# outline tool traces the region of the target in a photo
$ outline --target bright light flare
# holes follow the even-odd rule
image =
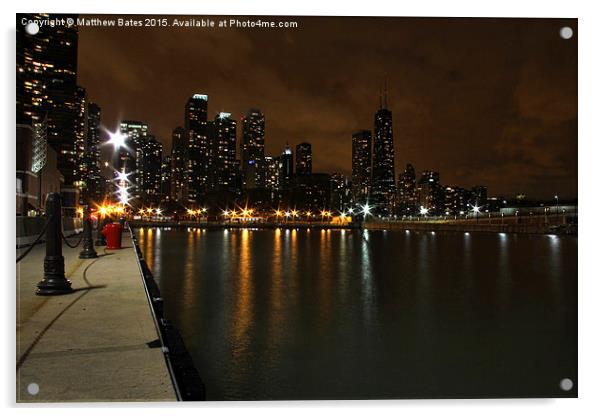
[[[366,202],[366,204],[362,206],[362,212],[364,216],[367,215],[369,215],[371,210],[371,208]]]
[[[118,130],[119,131],[112,132],[108,131],[109,139],[106,143],[109,144],[113,145],[114,151],[118,151],[121,147],[125,147],[125,142],[128,136],[123,134]]]
[[[120,171],[116,171],[115,181],[125,182],[129,182],[128,176],[132,174],[132,172],[128,173],[123,172],[125,171],[118,172]]]
[[[429,209],[423,206],[421,206],[420,209],[420,213],[421,215],[425,215],[428,214]]]

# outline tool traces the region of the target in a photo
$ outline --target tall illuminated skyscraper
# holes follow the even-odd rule
[[[171,182],[170,190],[172,199],[179,202],[187,202],[188,197],[187,196],[187,144],[185,130],[181,127],[177,127],[172,131],[171,164]]]
[[[236,120],[232,119],[230,113],[225,112],[221,112],[215,116],[213,123],[214,133],[212,134],[211,165],[212,175],[211,188],[215,190],[221,190],[236,191],[237,174],[238,168],[236,161]]]
[[[75,145],[77,106],[77,65],[78,31],[77,25],[68,26],[48,25],[41,27],[38,33],[33,35],[27,33],[20,19],[43,20],[50,18],[69,18],[76,19],[78,15],[17,14],[16,79],[16,115],[17,123],[31,125],[35,128],[45,120],[47,121],[47,143],[56,150],[59,170],[63,174],[66,185],[70,185],[77,179],[76,175],[78,171]]]
[[[187,186],[188,202],[195,204],[200,204],[205,194],[209,176],[210,154],[210,146],[208,134],[207,121],[208,96],[204,94],[195,94],[187,100],[185,108],[185,133],[187,140]]]
[[[74,182],[80,190],[80,199],[86,197],[87,191],[85,184],[88,174],[87,154],[88,116],[88,98],[85,88],[79,87],[76,88],[75,109],[75,118],[74,122],[75,128],[74,157]]]
[[[385,216],[392,215],[394,208],[396,190],[395,177],[394,154],[393,126],[392,113],[387,107],[387,91],[385,84],[384,103],[381,98],[381,108],[375,113],[374,144],[373,153],[372,176],[371,203],[375,205],[374,214]]]
[[[352,134],[352,192],[355,203],[362,204],[366,203],[369,198],[371,182],[372,162],[372,138],[371,131],[367,130],[361,130]]]
[[[296,175],[308,175],[312,174],[312,148],[310,143],[304,142],[296,145]]]
[[[416,188],[416,175],[414,166],[408,163],[403,173],[399,175],[398,188],[398,207],[397,211],[399,215],[404,216],[404,215],[409,216],[413,215],[418,212]]]
[[[140,196],[141,186],[141,180],[140,173],[141,163],[143,156],[143,145],[147,142],[149,134],[149,129],[147,124],[141,121],[127,120],[123,120],[120,124],[120,133],[126,137],[124,146],[120,148],[113,158],[113,166],[116,171],[126,173],[133,188],[129,192],[133,199]]]
[[[153,135],[149,135],[141,144],[141,157],[138,161],[139,168],[137,177],[138,179],[137,183],[142,201],[145,204],[160,203],[161,191],[162,145]]]
[[[264,161],[265,157],[265,118],[259,109],[250,109],[242,120],[241,162],[241,166],[243,177],[243,185],[245,189],[262,188],[266,187],[266,169]]]
[[[104,180],[100,173],[100,139],[101,117],[101,108],[96,104],[89,101],[87,116],[88,121],[87,126],[87,149],[85,157],[87,168],[87,184],[89,188],[89,197],[93,200],[98,202],[102,201],[104,194]]]
[[[292,180],[294,173],[294,166],[293,162],[294,158],[293,155],[293,151],[287,143],[280,157],[281,166],[280,173],[280,177],[279,184],[282,189],[290,189]]]

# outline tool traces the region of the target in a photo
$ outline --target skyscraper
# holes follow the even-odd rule
[[[276,196],[277,192],[280,187],[281,173],[282,168],[281,165],[281,161],[280,157],[266,156],[264,161],[266,168],[266,187],[271,193],[271,199],[274,200]]]
[[[172,132],[171,163],[171,179],[172,183],[170,187],[171,197],[174,200],[180,202],[187,202],[187,194],[186,190],[188,182],[187,179],[187,143],[185,134],[185,130],[181,127],[176,127]]]
[[[371,181],[372,147],[372,136],[370,130],[361,130],[352,134],[352,190],[353,198],[356,203],[363,204],[367,202],[369,198]]]
[[[161,190],[162,156],[162,145],[153,135],[149,135],[140,145],[140,149],[141,157],[138,161],[139,170],[137,176],[138,180],[137,183],[143,204],[160,203]]]
[[[80,190],[80,200],[87,197],[87,191],[85,184],[88,175],[87,154],[88,117],[88,100],[86,90],[78,86],[76,90],[74,129],[75,133],[74,152],[74,170],[73,175],[74,183]]]
[[[132,187],[129,193],[133,198],[139,197],[141,190],[141,178],[139,169],[141,169],[141,163],[143,156],[143,145],[148,141],[148,126],[145,122],[130,120],[123,120],[120,124],[120,133],[126,136],[124,146],[120,148],[113,158],[113,166],[116,171],[123,172],[127,174]]]
[[[392,113],[387,107],[387,92],[385,85],[384,104],[381,99],[381,108],[375,113],[374,150],[372,168],[372,178],[371,201],[375,206],[375,213],[378,215],[387,216],[392,214],[393,210],[396,190],[395,179],[394,152],[393,127]]]
[[[188,202],[195,204],[201,203],[206,191],[209,176],[210,154],[210,146],[208,134],[207,119],[208,96],[203,94],[195,94],[186,102],[185,113],[185,132],[187,140],[187,180]]]
[[[330,205],[330,209],[337,211],[341,213],[346,213],[352,206],[352,199],[351,184],[347,176],[339,173],[332,173],[330,180],[330,196],[331,200]]]
[[[281,189],[286,189],[290,188],[292,179],[294,174],[293,161],[293,151],[287,143],[280,157],[281,164],[280,179],[280,185]]]
[[[310,143],[304,142],[296,145],[296,175],[308,175],[312,174],[312,148]]]
[[[259,109],[250,109],[242,121],[242,135],[241,150],[243,183],[244,189],[264,188],[266,179],[266,170],[264,162],[265,154],[265,118]]]
[[[427,208],[429,215],[438,215],[443,214],[445,202],[445,189],[441,186],[439,173],[435,171],[427,170],[422,173],[421,179],[418,182],[416,191],[418,198],[418,204],[423,208]]]
[[[85,157],[87,168],[87,184],[89,188],[89,197],[93,200],[98,202],[102,201],[104,194],[104,180],[100,173],[100,137],[101,115],[101,109],[96,103],[88,102],[88,117],[87,149]]]
[[[161,168],[161,175],[160,196],[161,194],[160,202],[168,202],[172,200],[172,195],[173,193],[171,189],[174,182],[172,177],[173,175],[172,164],[172,155],[171,154],[164,156]]]
[[[408,163],[403,173],[399,177],[398,186],[399,190],[398,201],[398,214],[402,216],[405,215],[414,215],[417,211],[416,181],[416,174],[413,165]]]
[[[44,25],[37,34],[33,35],[27,33],[21,19],[71,18],[76,19],[78,15],[17,14],[16,96],[17,100],[16,113],[17,123],[30,125],[35,128],[47,119],[47,143],[56,150],[58,157],[58,167],[64,177],[66,185],[71,185],[76,179],[77,168],[75,143],[76,115],[78,29],[76,25],[66,26],[56,25]]]
[[[236,191],[236,187],[238,167],[236,160],[236,120],[232,119],[230,113],[225,112],[221,112],[216,115],[213,123],[214,133],[211,138],[212,144],[211,157],[212,182],[210,187],[214,190],[223,190]]]

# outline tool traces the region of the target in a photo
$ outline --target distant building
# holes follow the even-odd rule
[[[427,170],[423,172],[416,189],[418,198],[419,207],[428,209],[428,215],[442,215],[444,210],[445,200],[445,192],[443,188],[440,184],[439,173],[431,170]]]
[[[418,201],[416,189],[416,174],[413,165],[408,163],[403,173],[399,175],[398,186],[398,207],[397,211],[399,216],[410,216],[415,215],[418,211]]]
[[[384,104],[381,102],[381,108],[376,112],[374,120],[375,125],[374,130],[374,138],[372,172],[371,204],[375,205],[374,212],[377,215],[388,216],[393,213],[396,190],[395,177],[394,152],[393,127],[392,113],[387,107],[387,97],[385,88]]]
[[[351,184],[347,176],[339,173],[335,173],[331,175],[330,182],[330,209],[341,213],[346,212],[353,207],[352,200],[353,202]]]
[[[86,162],[87,178],[88,194],[92,201],[103,202],[106,193],[105,180],[101,174],[100,169],[100,159],[101,153],[100,149],[101,109],[96,103],[89,102],[87,116],[87,136],[86,141],[87,149],[84,158]]]
[[[264,188],[266,185],[266,169],[264,165],[265,155],[265,118],[259,109],[250,109],[242,120],[241,163],[243,185],[245,189]]]
[[[445,215],[463,215],[470,210],[468,199],[470,194],[466,189],[456,186],[446,186],[445,189]]]
[[[187,196],[187,187],[188,183],[187,178],[187,143],[185,134],[185,130],[181,127],[176,127],[172,133],[172,140],[170,162],[171,160],[171,176],[170,195],[171,199],[183,203],[188,201]]]
[[[211,189],[216,190],[236,192],[238,188],[237,185],[238,164],[236,160],[236,121],[232,118],[230,113],[225,112],[221,112],[214,117],[214,137],[211,137],[212,144],[211,151]]]
[[[308,175],[312,174],[312,148],[310,143],[304,142],[296,145],[296,175]]]
[[[173,193],[171,188],[174,182],[172,177],[173,173],[172,166],[172,154],[164,156],[161,166],[160,189],[160,202],[167,202],[172,201],[172,197]]]
[[[143,204],[151,204],[160,202],[161,198],[161,191],[162,155],[162,145],[154,136],[149,135],[143,144],[141,144],[141,152],[142,156],[139,162],[138,185],[140,194]]]
[[[294,173],[293,160],[293,152],[289,145],[287,144],[280,157],[280,167],[281,165],[279,184],[281,189],[286,189],[290,188],[292,181]]]
[[[471,187],[471,195],[469,203],[474,206],[486,208],[488,198],[487,195],[487,187],[482,185],[478,186]]]
[[[280,187],[280,183],[282,166],[280,157],[274,156],[266,156],[264,161],[266,168],[266,188],[270,191],[271,195],[271,199],[274,200],[278,191]]]
[[[141,178],[139,170],[143,156],[143,152],[144,144],[148,141],[149,133],[148,125],[144,122],[132,120],[123,120],[120,124],[120,133],[126,136],[125,143],[113,157],[113,166],[116,171],[126,173],[131,184],[131,189],[129,193],[133,199],[140,197],[141,187]]]
[[[77,86],[75,96],[75,140],[74,144],[75,158],[73,177],[73,184],[79,188],[81,197],[87,198],[88,191],[86,188],[85,183],[88,177],[87,141],[88,129],[88,99],[86,91],[84,88]]]
[[[330,175],[325,173],[314,173],[310,175],[296,175],[292,182],[292,195],[289,207],[301,210],[307,210],[318,211],[330,208],[330,189],[331,191]]]
[[[355,203],[359,204],[363,204],[367,202],[369,198],[371,181],[372,149],[372,136],[370,130],[360,130],[352,135],[352,192]]]
[[[208,96],[204,94],[195,94],[187,100],[185,108],[185,133],[187,144],[187,165],[186,170],[187,188],[187,194],[188,202],[194,204],[201,204],[207,189],[210,172],[211,152],[209,134],[209,128],[207,120],[208,100]]]

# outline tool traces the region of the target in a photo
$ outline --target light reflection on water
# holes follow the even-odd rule
[[[237,229],[223,230],[162,230],[143,229],[139,231],[141,250],[160,283],[168,317],[178,325],[207,387],[208,399],[378,398],[465,395],[559,395],[555,388],[560,377],[576,377],[575,304],[577,238],[497,234],[390,231],[280,229],[270,230]]]

